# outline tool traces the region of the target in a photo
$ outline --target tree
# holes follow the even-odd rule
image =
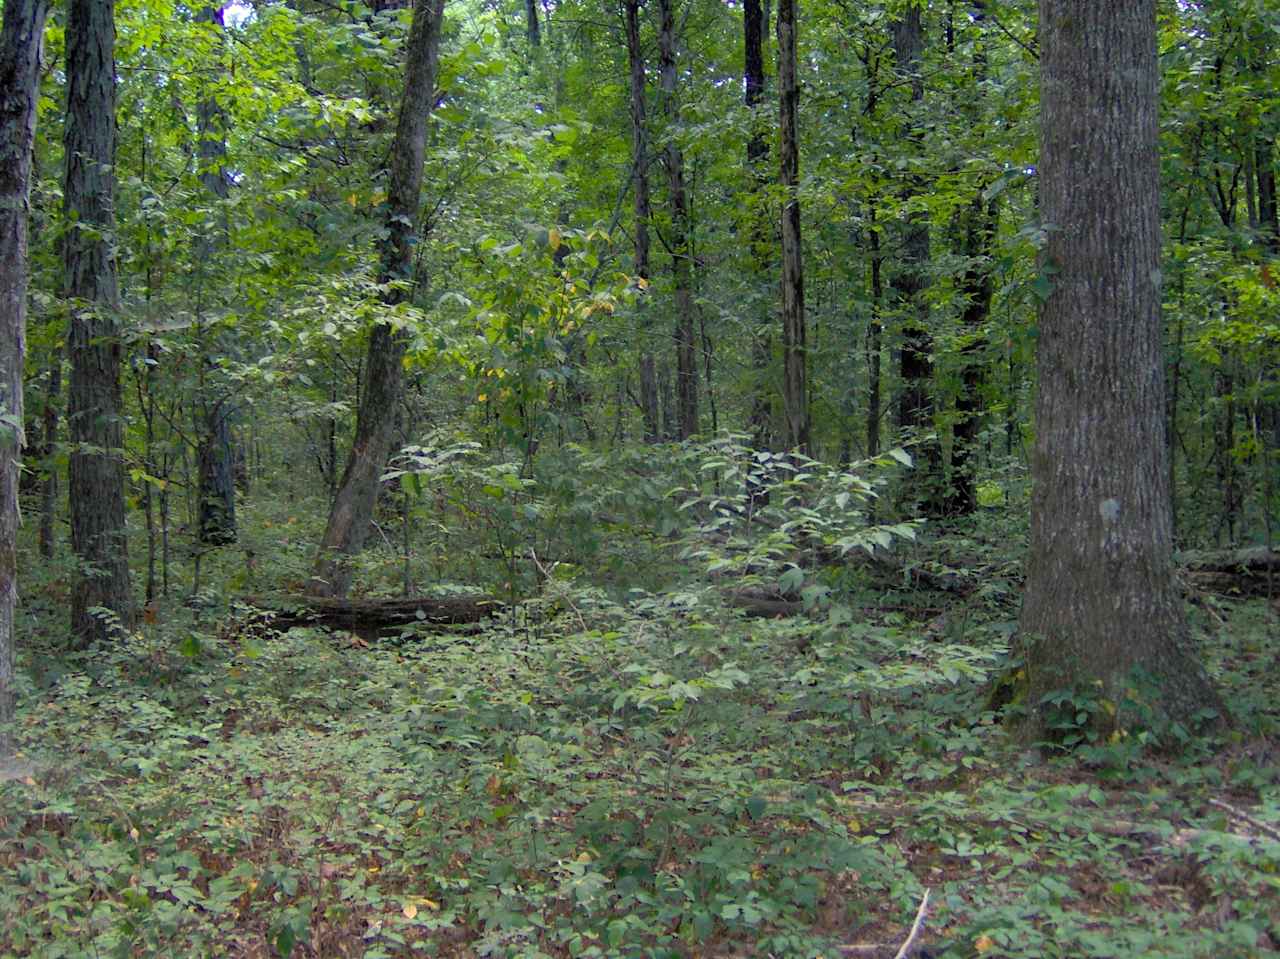
[[[796,0],[780,0],[777,18],[781,146],[781,184],[785,193],[782,221],[782,289],[783,391],[787,448],[808,455],[810,436],[803,271],[801,243],[800,199],[795,195],[799,180],[799,146],[797,132],[797,115],[799,92],[796,74]]]
[[[366,357],[366,384],[357,415],[356,433],[344,474],[333,502],[307,590],[313,596],[345,596],[351,580],[350,558],[361,550],[368,533],[391,446],[397,412],[404,395],[403,363],[408,344],[407,332],[385,321],[377,323],[371,332]],[[381,245],[380,281],[384,287],[384,303],[391,308],[411,297],[428,122],[434,102],[440,34],[443,22],[444,0],[416,0],[408,45],[403,96],[389,159],[389,181],[386,204],[386,234]]]
[[[748,233],[749,259],[751,265],[762,277],[770,272],[769,230],[764,212],[767,202],[767,187],[770,177],[765,167],[769,151],[761,107],[765,92],[764,41],[767,25],[761,0],[745,0],[743,7],[744,45],[744,102],[749,114],[750,132],[746,148],[747,173],[751,190]],[[768,388],[768,373],[772,351],[771,316],[763,322],[756,321],[751,343],[751,364],[754,377],[750,416],[750,429],[753,445],[761,451],[771,445],[771,392]]]
[[[930,250],[930,232],[928,218],[913,202],[924,191],[917,175],[909,175],[902,189],[902,198],[906,214],[898,266],[891,278],[891,286],[904,313],[899,368],[902,383],[897,406],[898,427],[912,438],[931,431],[933,424],[933,384],[932,336],[929,327],[929,306],[925,296]],[[922,12],[919,3],[911,3],[891,25],[896,72],[910,87],[910,104],[907,109],[904,136],[908,149],[919,151],[922,137],[920,110],[924,95],[921,59],[924,47]],[[936,470],[939,457],[936,442],[926,439],[922,467],[931,472]]]
[[[13,744],[6,727],[13,720],[15,655],[14,634],[17,579],[18,484],[23,422],[23,374],[25,343],[29,193],[37,112],[36,105],[41,43],[48,7],[45,0],[5,0],[0,38],[0,760],[13,753]]]
[[[1164,426],[1164,382],[1161,323],[1159,190],[1155,0],[1103,5],[1089,0],[1041,0],[1041,204],[1048,235],[1042,270],[1053,284],[1040,312],[1031,544],[1020,629],[1027,642],[1029,730],[1038,734],[1052,721],[1046,695],[1064,688],[1102,699],[1119,709],[1118,723],[1137,702],[1130,691],[1140,671],[1152,685],[1138,696],[1158,714],[1183,723],[1221,705],[1191,644],[1172,564],[1172,534]]]
[[[72,301],[68,341],[71,363],[67,416],[72,448],[68,464],[72,547],[78,561],[72,593],[71,631],[80,644],[108,637],[113,625],[99,610],[106,609],[127,627],[134,616],[125,531],[123,412],[120,380],[121,352],[115,242],[114,184],[115,119],[114,0],[69,0],[66,29],[67,90],[64,199],[68,228],[64,242],[66,296]]]
[[[689,248],[689,216],[684,169],[684,157],[679,141],[680,112],[677,97],[677,51],[673,0],[659,0],[660,26],[659,31],[660,83],[668,126],[663,156],[668,177],[668,198],[671,220],[667,245],[671,258],[674,288],[676,367],[676,398],[679,439],[687,439],[698,432],[699,423],[692,266]]]
[[[632,130],[632,162],[634,221],[634,273],[641,285],[647,288],[650,277],[650,248],[649,227],[651,216],[648,165],[649,161],[646,99],[645,64],[639,29],[640,0],[624,0],[624,14],[630,85],[630,114]],[[654,357],[647,337],[649,324],[646,305],[642,298],[637,305],[642,335],[645,339],[639,359],[639,387],[645,442],[656,443],[660,438],[658,384]]]

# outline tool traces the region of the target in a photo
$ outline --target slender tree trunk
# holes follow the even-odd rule
[[[1101,4],[1091,0],[1041,0],[1039,9],[1042,118],[1040,172],[1043,221],[1052,224],[1044,257],[1055,269],[1054,288],[1040,311],[1031,542],[1020,630],[1027,644],[1028,734],[1039,739],[1058,718],[1047,694],[1064,689],[1103,705],[1095,721],[1108,728],[1127,728],[1149,710],[1184,723],[1222,706],[1193,648],[1174,574],[1164,431],[1164,366],[1161,319],[1156,0]]]
[[[230,423],[232,411],[228,398],[219,391],[217,385],[208,382],[206,369],[201,368],[201,388],[195,407],[197,418],[195,428],[199,437],[198,504],[198,531],[200,543],[207,545],[225,545],[235,542],[237,535],[235,507],[234,456]],[[226,114],[214,95],[205,95],[197,108],[199,178],[214,203],[220,206],[230,195],[229,183],[224,168],[226,149],[225,130]],[[224,222],[197,242],[200,265],[199,281],[202,287],[208,277],[217,273],[215,259],[228,241],[224,213],[220,208],[216,218]],[[220,34],[224,28],[220,7],[205,6],[197,17]],[[203,306],[204,298],[202,294],[197,300]],[[205,356],[199,362],[208,365]]]
[[[1280,216],[1277,205],[1275,169],[1274,165],[1275,137],[1259,135],[1256,146],[1255,163],[1258,191],[1258,208],[1259,224],[1266,249],[1271,256],[1280,255]]]
[[[78,561],[72,593],[71,630],[81,645],[110,636],[111,623],[95,610],[108,609],[126,629],[134,619],[125,529],[122,396],[120,383],[121,347],[118,317],[119,301],[114,250],[114,203],[115,84],[113,0],[69,0],[66,25],[67,93],[64,202],[70,227],[64,242],[67,296],[72,302],[68,346],[71,359],[68,412],[70,440],[69,479],[72,547]]]
[[[366,360],[366,385],[357,413],[356,434],[306,591],[316,596],[343,596],[348,592],[352,575],[349,559],[361,550],[369,531],[380,487],[380,479],[389,458],[397,414],[404,395],[403,362],[409,341],[405,332],[381,322],[371,331]],[[380,281],[386,285],[385,301],[392,306],[410,298],[413,275],[413,256],[418,238],[419,209],[428,123],[435,95],[435,82],[444,0],[416,0],[408,44],[404,93],[391,151],[387,201],[386,238],[382,244]]]
[[[538,48],[541,43],[541,34],[537,4],[537,0],[525,0],[526,26],[527,42],[531,48]]]
[[[659,0],[660,16],[660,78],[667,123],[667,143],[664,150],[664,160],[668,177],[668,199],[671,215],[670,235],[668,245],[671,254],[674,289],[677,415],[679,438],[683,440],[695,435],[699,429],[698,398],[694,305],[692,291],[692,266],[688,249],[689,217],[684,172],[683,154],[677,139],[680,123],[680,113],[677,98],[677,60],[673,0]]]
[[[17,579],[18,486],[23,424],[23,380],[28,272],[27,258],[29,202],[41,45],[48,4],[43,0],[5,0],[0,38],[0,761],[14,754],[14,744],[9,728],[15,708],[15,610],[18,596]]]
[[[650,339],[650,322],[648,318],[647,292],[650,276],[650,244],[649,227],[651,219],[650,187],[648,173],[649,156],[646,102],[645,64],[639,29],[639,0],[624,0],[624,15],[630,79],[630,109],[632,129],[632,173],[634,181],[634,273],[643,291],[637,301],[637,313],[642,345],[639,360],[639,387],[645,442],[651,444],[660,441],[659,403],[656,370]]]
[[[745,0],[743,7],[744,37],[744,102],[750,114],[751,134],[747,142],[746,156],[751,196],[749,200],[749,262],[762,283],[773,275],[771,233],[765,213],[768,201],[767,192],[771,176],[767,166],[769,147],[765,133],[766,121],[762,107],[765,92],[764,41],[768,26],[761,0]],[[753,446],[762,451],[772,446],[771,390],[769,380],[772,349],[772,307],[768,307],[763,317],[753,318],[755,328],[751,343],[752,395],[749,425]]]
[[[787,448],[808,455],[810,444],[810,424],[807,382],[806,328],[801,237],[801,215],[799,198],[795,195],[799,181],[799,146],[797,132],[799,89],[796,72],[796,0],[779,0],[777,21],[778,51],[778,78],[780,98],[780,180],[784,193],[782,220],[782,306],[783,400],[787,433]]]
[[[41,512],[38,536],[39,551],[42,558],[48,560],[53,558],[56,544],[55,527],[59,484],[57,467],[58,405],[61,401],[63,357],[58,350],[49,359],[42,421],[43,431],[42,449],[44,457],[42,465],[41,494]]]
[[[984,331],[990,312],[993,294],[993,282],[991,272],[991,248],[995,237],[998,215],[997,199],[985,201],[980,190],[965,213],[963,252],[968,262],[959,287],[966,301],[960,323],[966,340],[961,350],[960,389],[957,399],[951,458],[951,477],[948,512],[954,515],[969,515],[977,509],[975,459],[982,416],[982,388],[986,374]]]
[[[882,409],[882,385],[881,367],[882,357],[884,288],[882,271],[883,261],[881,232],[876,215],[874,196],[869,202],[869,218],[868,231],[870,254],[871,312],[867,333],[866,353],[867,363],[867,405],[865,431],[867,457],[872,458],[879,456]]]
[[[914,209],[907,216],[901,244],[899,261],[889,280],[897,301],[904,313],[899,364],[901,387],[897,408],[898,427],[913,438],[931,432],[933,425],[933,380],[932,338],[929,326],[929,308],[924,295],[927,285],[926,272],[930,256],[930,233],[926,214]],[[924,40],[920,5],[912,3],[891,26],[896,69],[900,77],[909,79],[911,92],[905,136],[909,149],[919,149],[921,130],[917,114],[924,96],[921,62]],[[923,446],[918,475],[919,482],[930,484],[935,477],[940,457],[936,442],[930,441]],[[909,176],[901,192],[903,203],[908,204],[924,189],[916,176]],[[936,505],[929,504],[928,511],[937,512]]]

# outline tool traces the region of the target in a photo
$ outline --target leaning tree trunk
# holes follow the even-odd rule
[[[13,754],[13,743],[8,726],[14,715],[15,645],[14,623],[17,598],[17,534],[19,523],[18,486],[23,417],[23,374],[25,343],[29,194],[35,126],[41,40],[48,6],[45,0],[5,0],[0,38],[0,761]]]
[[[660,0],[660,80],[668,126],[664,158],[668,179],[668,199],[671,215],[669,247],[672,261],[674,292],[676,364],[676,396],[679,439],[686,440],[698,432],[699,421],[692,267],[688,242],[689,232],[689,216],[684,173],[683,153],[677,139],[680,117],[677,96],[677,65],[673,0]]]
[[[802,264],[800,203],[796,194],[799,176],[799,147],[797,135],[797,113],[799,94],[796,72],[796,0],[780,0],[777,17],[779,90],[780,94],[781,183],[784,193],[782,220],[782,283],[783,393],[787,448],[809,455],[810,425],[807,384],[806,329]]]
[[[1044,260],[1054,268],[1053,289],[1042,308],[1039,326],[1031,543],[1020,631],[1027,643],[1028,733],[1039,739],[1056,718],[1048,694],[1064,689],[1099,704],[1098,723],[1112,729],[1161,715],[1185,723],[1222,706],[1191,643],[1174,572],[1166,458],[1160,279],[1159,159],[1155,0],[1115,4],[1084,0],[1040,0],[1042,120],[1039,171],[1043,221],[1051,224]]]
[[[407,349],[407,333],[381,322],[371,332],[365,364],[366,384],[358,411],[355,438],[306,590],[314,596],[345,596],[351,583],[350,558],[360,551],[369,531],[383,473],[391,450],[396,414],[404,395],[403,362]],[[445,0],[416,0],[408,46],[404,94],[391,152],[386,214],[387,235],[381,247],[381,281],[385,287],[384,301],[391,307],[410,298],[413,279],[413,255],[418,239],[418,223],[427,130],[434,99],[440,34]]]
[[[67,297],[72,301],[68,342],[71,364],[68,405],[71,540],[77,563],[72,592],[71,629],[76,641],[82,644],[108,637],[115,627],[132,625],[133,614],[125,528],[122,398],[120,382],[121,346],[118,319],[119,302],[114,245],[114,201],[115,83],[113,0],[69,0],[66,28],[67,109],[66,114],[64,203],[69,226],[64,243]]]
[[[632,163],[634,183],[634,272],[642,292],[636,303],[642,344],[639,362],[640,401],[645,443],[657,443],[661,438],[657,373],[649,336],[650,332],[646,300],[650,273],[650,248],[649,225],[651,217],[650,190],[648,171],[648,138],[645,89],[645,65],[639,27],[639,0],[624,0],[624,11],[630,82],[630,108],[632,127]]]

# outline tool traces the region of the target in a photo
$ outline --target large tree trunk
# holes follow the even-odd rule
[[[1043,222],[1051,224],[1044,260],[1054,268],[1052,292],[1042,307],[1039,326],[1031,543],[1021,628],[1027,644],[1028,732],[1038,739],[1054,719],[1046,695],[1064,689],[1103,704],[1098,722],[1125,728],[1148,709],[1184,723],[1221,704],[1192,645],[1174,575],[1164,427],[1164,378],[1161,323],[1158,123],[1155,0],[1116,4],[1082,0],[1040,0],[1042,119],[1040,173]],[[1131,698],[1137,680],[1142,702]]]
[[[345,596],[351,584],[350,558],[361,550],[371,525],[382,476],[390,454],[396,415],[404,394],[403,361],[407,348],[407,334],[381,322],[371,331],[366,360],[366,386],[358,411],[355,437],[306,591],[315,596]],[[382,245],[380,281],[385,285],[384,301],[391,306],[410,298],[413,275],[413,253],[416,246],[427,129],[435,95],[435,82],[444,0],[416,0],[408,44],[405,86],[396,133],[391,150],[386,221],[387,235]]]
[[[668,245],[672,261],[675,321],[677,422],[679,439],[686,440],[698,432],[699,425],[694,306],[692,284],[692,265],[688,246],[689,216],[684,174],[683,154],[677,139],[680,117],[677,95],[676,45],[673,0],[660,0],[660,80],[668,126],[664,160],[668,177],[668,201],[672,218]]]
[[[118,319],[119,302],[114,245],[114,201],[115,85],[113,0],[69,0],[66,28],[67,90],[64,203],[69,226],[64,243],[67,296],[72,302],[68,343],[71,365],[68,399],[68,426],[72,447],[68,465],[72,547],[78,561],[72,593],[71,628],[76,641],[82,644],[108,637],[114,624],[96,609],[108,609],[124,628],[132,625],[133,612],[125,528],[122,397],[120,384],[121,346]]]
[[[807,384],[806,330],[801,239],[801,215],[799,199],[795,194],[799,180],[799,147],[797,133],[797,115],[799,90],[796,73],[796,0],[779,0],[777,20],[781,150],[780,180],[784,193],[782,220],[782,288],[783,396],[788,448],[809,455],[810,425]]]
[[[5,0],[0,38],[0,761],[12,755],[14,746],[8,727],[14,716],[15,640],[14,628],[17,597],[17,533],[19,524],[18,485],[23,419],[23,379],[28,272],[27,261],[29,198],[41,43],[48,6],[45,0]]]
[[[625,0],[624,11],[630,82],[630,109],[632,128],[632,161],[634,184],[634,269],[637,280],[643,291],[637,302],[638,323],[642,343],[639,362],[640,401],[645,443],[656,443],[660,440],[659,403],[656,369],[651,344],[646,298],[650,274],[650,247],[649,226],[651,218],[650,191],[648,172],[648,137],[646,107],[645,63],[641,44],[639,22],[639,0]]]

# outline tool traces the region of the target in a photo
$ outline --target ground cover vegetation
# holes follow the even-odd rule
[[[160,0],[4,0],[0,75],[0,956],[1264,956],[1280,950],[1280,557],[1273,545],[1280,429],[1275,0],[738,2],[563,0],[176,4]]]

